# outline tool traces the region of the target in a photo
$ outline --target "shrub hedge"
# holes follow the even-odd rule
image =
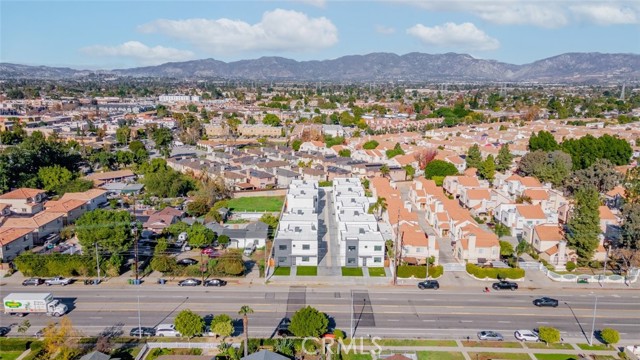
[[[5,351],[24,351],[30,348],[33,341],[29,339],[11,338],[0,338],[0,352]]]
[[[26,252],[19,255],[14,261],[17,268],[25,276],[39,276],[43,277],[60,276],[95,276],[96,272],[95,265],[95,258],[86,255],[54,254],[43,255]]]
[[[525,272],[523,269],[505,268],[482,268],[476,265],[472,264],[466,264],[466,271],[470,274],[478,278],[482,279],[486,278],[499,279],[497,278],[506,279],[519,279],[525,277]]]
[[[398,266],[398,278],[408,278],[412,277],[419,278],[426,278],[426,266],[404,265]],[[435,278],[440,277],[443,273],[443,267],[440,265],[436,266],[429,266],[429,273],[430,277]]]

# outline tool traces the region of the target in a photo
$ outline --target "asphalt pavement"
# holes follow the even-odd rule
[[[70,318],[78,329],[89,336],[116,327],[128,333],[129,329],[138,325],[151,326],[172,321],[182,309],[190,309],[203,315],[225,313],[236,319],[240,306],[249,305],[256,312],[250,316],[250,336],[270,337],[283,317],[290,316],[301,307],[311,305],[328,314],[337,327],[349,334],[354,327],[356,336],[376,336],[392,338],[444,338],[463,339],[469,336],[473,338],[478,330],[494,330],[502,332],[508,341],[516,329],[530,329],[540,326],[552,326],[560,329],[564,338],[585,342],[591,333],[596,295],[598,299],[595,320],[595,330],[612,326],[620,331],[623,342],[640,339],[640,290],[617,291],[590,289],[537,290],[524,289],[513,291],[484,293],[480,291],[455,288],[421,291],[412,287],[324,287],[253,285],[232,285],[222,288],[207,288],[203,287],[183,288],[173,285],[146,284],[141,286],[105,284],[94,286],[75,284],[64,287],[25,287],[4,282],[0,287],[0,295],[4,296],[10,292],[51,292],[70,307]],[[560,299],[559,308],[538,308],[532,305],[532,300],[541,296],[552,296]],[[33,324],[28,333],[34,333],[56,318],[33,314],[26,317]],[[2,314],[0,320],[2,326],[20,323],[22,319]],[[241,333],[241,322],[237,322],[237,333]]]

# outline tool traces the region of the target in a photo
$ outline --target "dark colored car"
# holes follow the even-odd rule
[[[289,329],[291,322],[289,318],[283,318],[279,324],[276,330],[276,334],[279,336],[284,337],[293,336],[293,335]]]
[[[533,302],[534,305],[540,307],[557,307],[559,303],[557,299],[555,299],[547,297],[544,297],[536,299]]]
[[[190,258],[184,258],[177,261],[178,266],[179,265],[194,265],[198,263],[198,261],[194,259]]]
[[[510,290],[514,291],[518,289],[518,284],[514,282],[505,281],[501,281],[499,282],[493,283],[492,288],[495,290]]]
[[[44,283],[44,280],[40,278],[31,278],[24,280],[22,283],[23,286],[38,286]]]
[[[9,327],[0,327],[0,336],[4,336],[10,332],[11,328]]]
[[[418,288],[422,290],[427,289],[431,289],[438,290],[439,288],[439,284],[437,280],[426,280],[418,283]]]
[[[224,286],[227,284],[227,281],[220,279],[209,279],[205,281],[203,285],[208,287],[209,286],[215,286],[219,287]]]
[[[178,286],[198,286],[202,283],[201,280],[196,279],[192,278],[187,278],[189,279],[182,280],[178,282]]]
[[[155,336],[156,332],[154,328],[150,327],[135,327],[137,328],[133,328],[130,332],[130,336],[135,337],[148,337]]]

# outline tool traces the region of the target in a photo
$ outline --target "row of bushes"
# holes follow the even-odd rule
[[[398,267],[398,278],[408,278],[412,277],[419,278],[426,278],[426,266],[402,265]],[[429,277],[434,278],[440,277],[443,273],[443,267],[440,265],[436,266],[429,266]]]
[[[52,254],[45,256],[28,252],[19,255],[14,261],[18,270],[26,276],[39,276],[43,277],[58,276],[94,276],[96,273],[95,262],[95,258],[86,255]]]
[[[486,278],[499,279],[519,279],[525,277],[525,272],[523,269],[515,268],[483,268],[473,264],[466,264],[466,271],[477,278],[482,279]]]

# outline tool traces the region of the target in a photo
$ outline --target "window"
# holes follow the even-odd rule
[[[303,250],[310,250],[310,245],[306,244],[307,245],[303,244],[302,247]]]
[[[380,257],[374,257],[374,263],[380,263],[382,262],[382,258]]]
[[[354,258],[348,258],[347,260],[347,264],[351,265],[356,264],[356,259]]]
[[[302,262],[309,262],[310,257],[306,256],[303,256],[302,258]]]
[[[279,245],[279,250],[287,250],[287,245]]]
[[[356,251],[356,246],[348,246],[348,251],[351,252]]]
[[[374,251],[382,251],[382,246],[378,245],[379,246],[374,246]]]
[[[286,263],[287,259],[286,257],[279,257],[278,260],[279,263]]]
[[[477,248],[477,250],[478,254],[482,254],[484,253],[484,249],[482,248]]]
[[[416,247],[415,250],[416,248],[416,253],[421,253],[422,252],[422,248],[420,247]]]

